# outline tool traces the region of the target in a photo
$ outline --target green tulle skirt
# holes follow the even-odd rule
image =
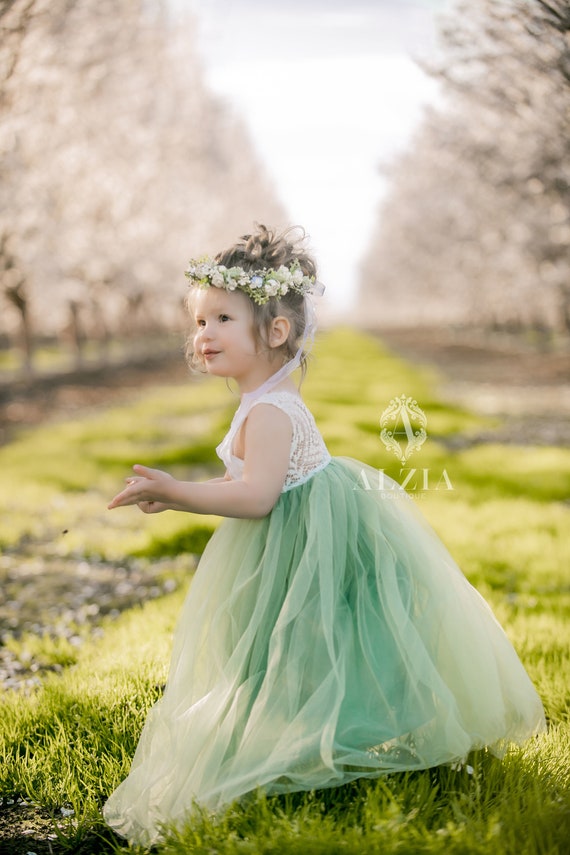
[[[378,483],[378,472],[356,461],[337,457],[307,482],[282,494],[270,515],[260,520],[225,520],[213,535],[200,562],[176,630],[169,678],[164,695],[149,714],[128,776],[106,803],[103,813],[108,824],[132,842],[148,844],[159,840],[162,823],[182,823],[196,804],[215,811],[257,788],[273,793],[337,786],[359,778],[459,761],[473,749],[486,747],[501,755],[510,742],[519,743],[545,728],[542,705],[514,650],[485,601],[468,582],[408,496],[365,488]]]

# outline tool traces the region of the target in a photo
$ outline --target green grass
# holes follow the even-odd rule
[[[550,732],[500,761],[482,751],[468,760],[473,770],[443,768],[355,783],[336,790],[269,798],[258,795],[218,817],[199,816],[159,848],[160,853],[327,855],[334,853],[491,853],[501,855],[564,855],[570,839],[569,733],[570,689],[570,587],[567,570],[570,563],[570,449],[479,445],[452,454],[445,446],[446,437],[489,429],[493,422],[438,400],[435,372],[413,367],[385,352],[374,339],[342,329],[321,338],[303,390],[333,453],[357,457],[399,479],[399,465],[379,441],[379,417],[391,398],[405,393],[415,398],[428,416],[428,440],[410,465],[430,472],[430,490],[414,490],[415,498],[468,576],[489,599],[544,700]],[[182,550],[199,552],[217,520],[179,514],[143,517],[134,509],[106,512],[105,504],[135,461],[164,467],[184,477],[206,477],[220,471],[212,449],[227,427],[235,402],[222,383],[197,380],[184,385],[147,391],[135,402],[68,423],[55,424],[36,429],[0,451],[5,489],[0,507],[0,541],[6,549],[52,549],[54,554],[112,560],[140,555],[163,559]],[[65,640],[36,637],[10,641],[16,651],[26,644],[29,656],[60,665],[63,673],[46,677],[41,687],[26,694],[6,692],[0,702],[0,797],[22,795],[53,813],[60,852],[127,852],[100,821],[100,805],[125,775],[147,712],[166,678],[170,639],[186,588],[184,583],[178,591],[102,622],[102,636],[73,649]],[[454,490],[432,489],[444,467]],[[60,807],[69,806],[75,814],[63,819]]]
[[[128,406],[109,409],[87,418],[37,428],[0,450],[0,463],[5,491],[0,503],[0,548],[14,547],[28,540],[50,544],[60,554],[76,554],[113,560],[128,554],[156,553],[154,541],[172,537],[188,529],[188,518],[180,514],[147,519],[142,527],[135,510],[122,515],[108,513],[105,505],[118,489],[134,463],[145,463],[157,467],[166,467],[177,476],[197,479],[209,477],[220,469],[211,437],[221,436],[227,428],[235,400],[222,383],[206,383],[197,377],[185,386],[174,386],[153,390]],[[200,524],[212,530],[217,520],[203,517]]]

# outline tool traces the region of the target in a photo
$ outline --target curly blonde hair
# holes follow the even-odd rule
[[[296,260],[305,276],[317,278],[316,262],[306,247],[307,235],[301,226],[291,226],[281,232],[269,229],[265,225],[255,223],[254,231],[239,238],[234,245],[218,253],[215,257],[216,262],[229,268],[240,267],[247,272],[262,269],[277,269],[280,265],[289,266]],[[287,317],[290,326],[288,339],[271,353],[276,357],[281,356],[284,363],[295,356],[305,330],[305,296],[290,289],[286,295],[273,297],[261,306],[252,301],[254,338],[259,346],[268,347],[268,334],[273,319],[279,316]],[[187,349],[187,355],[190,367],[204,369],[203,363],[193,351],[192,342],[189,338]],[[301,358],[301,368],[303,377],[306,370],[307,353],[302,353]]]

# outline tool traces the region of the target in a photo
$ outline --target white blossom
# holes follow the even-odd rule
[[[266,293],[270,296],[275,296],[279,293],[280,287],[279,282],[274,279],[270,279],[266,282],[265,289]]]

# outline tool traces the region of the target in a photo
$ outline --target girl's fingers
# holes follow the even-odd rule
[[[133,467],[133,471],[138,474],[139,477],[144,477],[148,478],[153,471],[156,471],[136,463]]]
[[[156,507],[157,503],[153,502],[145,501],[137,503],[139,508],[142,512],[146,514],[150,514],[156,512]]]
[[[118,495],[114,497],[108,505],[108,509],[113,509],[117,507],[119,507],[123,504],[121,500],[123,494],[118,494]]]
[[[132,481],[128,481],[129,486],[114,497],[108,505],[108,509],[112,509],[116,507],[134,504],[136,504],[141,498],[136,496],[136,492],[129,488],[136,482]]]
[[[158,470],[154,470],[136,463],[133,467],[135,474],[125,478],[126,488],[111,500],[107,509],[112,509],[117,507],[138,504],[145,500],[141,497],[142,490],[133,489],[142,482],[147,481],[149,488],[152,488],[152,483],[157,480],[157,476],[164,474]],[[150,507],[144,512],[153,512],[152,503],[150,499]]]

